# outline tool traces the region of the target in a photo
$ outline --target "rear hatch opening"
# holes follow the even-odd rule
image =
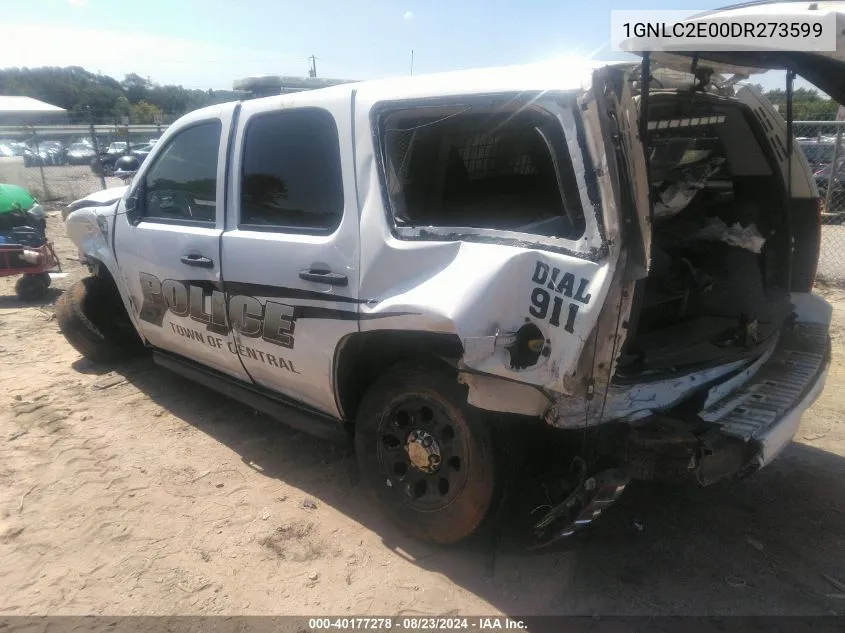
[[[653,233],[649,276],[638,284],[629,334],[617,365],[616,382],[638,382],[651,378],[665,378],[669,373],[691,371],[757,356],[771,346],[792,313],[789,291],[789,257],[788,194],[774,155],[756,118],[746,105],[714,94],[657,90],[650,93],[647,155],[649,162],[653,204]]]

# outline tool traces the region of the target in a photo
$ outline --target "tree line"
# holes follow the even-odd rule
[[[808,88],[796,88],[793,92],[793,119],[797,121],[820,121],[835,120],[840,105],[837,101],[822,96],[816,89]],[[761,92],[777,107],[780,113],[786,117],[786,92],[783,88],[765,91],[760,84],[753,84]]]
[[[204,106],[237,99],[235,92],[191,89],[173,85],[159,85],[135,73],[126,74],[121,82],[107,75],[92,73],[80,67],[45,67],[41,68],[14,68],[0,69],[0,94],[31,97],[66,109],[72,122],[113,123],[128,115],[132,124],[153,124],[160,118],[165,123],[169,123],[185,113]]]
[[[16,68],[0,69],[0,94],[32,97],[66,109],[72,121],[112,123],[128,115],[132,124],[154,124],[160,116],[165,124],[171,122],[186,112],[205,106],[237,99],[237,94],[231,91],[221,91],[190,89],[173,85],[159,85],[135,73],[126,74],[121,82],[107,75],[92,73],[80,67],[46,67],[42,68]],[[839,103],[824,97],[815,89],[799,88],[794,91],[793,106],[795,120],[835,120]],[[783,89],[764,91],[767,97],[785,114],[786,95]]]

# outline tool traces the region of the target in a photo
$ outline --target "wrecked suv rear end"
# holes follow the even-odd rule
[[[746,475],[771,461],[792,439],[801,415],[821,391],[829,358],[829,305],[811,293],[819,242],[818,194],[807,176],[811,172],[799,150],[788,156],[785,124],[769,104],[747,87],[730,97],[704,92],[654,90],[650,96],[647,144],[653,200],[652,240],[648,275],[634,286],[635,301],[613,379],[602,399],[602,417],[617,421],[617,450],[628,476],[639,479],[694,479],[704,486],[729,476]],[[562,422],[588,419],[570,405]]]
[[[610,65],[570,79],[543,90],[523,75],[525,90],[496,91],[494,78],[477,94],[451,91],[447,84],[400,101],[363,89],[358,96],[361,129],[370,129],[374,155],[357,158],[363,186],[361,296],[378,298],[362,308],[361,329],[426,332],[453,342],[459,381],[468,387],[468,402],[482,410],[540,417],[550,425],[585,437],[566,496],[536,525],[540,540],[551,540],[587,524],[634,479],[693,480],[703,485],[752,472],[767,463],[792,439],[802,413],[821,391],[829,358],[829,305],[810,293],[818,251],[818,196],[805,160],[798,149],[788,156],[784,121],[764,99],[746,88],[725,95],[706,87],[651,90],[646,143],[642,144],[637,66]]]

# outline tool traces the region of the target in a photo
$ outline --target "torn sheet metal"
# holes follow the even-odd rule
[[[735,362],[674,378],[646,383],[630,385],[610,385],[605,396],[604,391],[597,391],[593,399],[589,401],[563,397],[559,399],[546,415],[546,421],[555,426],[562,428],[582,428],[586,426],[593,426],[609,420],[620,420],[631,422],[646,418],[657,412],[667,409],[681,402],[694,392],[702,389],[714,381],[724,377],[746,365],[748,361],[735,361]]]
[[[439,332],[458,335],[466,351],[461,363],[471,370],[556,390],[561,383],[561,377],[574,369],[603,305],[609,284],[609,263],[598,264],[563,255],[514,247],[463,242],[414,243],[420,248],[420,257],[394,257],[392,252],[382,253],[384,263],[377,268],[396,274],[395,293],[372,305],[362,305],[361,329],[385,329]],[[522,369],[514,368],[509,350],[517,331],[527,323],[535,325],[549,350],[546,356],[541,355],[533,366]]]
[[[538,388],[531,385],[513,382],[490,376],[461,372],[459,376],[459,382],[468,386],[468,404],[492,411],[496,411],[537,417],[541,417],[551,404],[551,400]]]
[[[702,409],[709,412],[701,416],[709,421],[718,418],[720,409],[714,404],[723,400],[755,376],[760,369],[766,365],[778,343],[778,337],[774,337],[760,357],[752,361],[742,360],[664,380],[628,385],[612,384],[606,392],[598,391],[591,402],[569,398],[560,398],[546,414],[546,419],[550,424],[563,428],[579,428],[596,425],[609,420],[619,420],[631,423],[644,419],[679,404],[696,392],[705,392],[706,396]]]

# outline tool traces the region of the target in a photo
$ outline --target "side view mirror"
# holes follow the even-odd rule
[[[137,224],[142,214],[142,210],[144,202],[146,187],[143,179],[125,200],[125,208],[128,221],[132,224]]]

